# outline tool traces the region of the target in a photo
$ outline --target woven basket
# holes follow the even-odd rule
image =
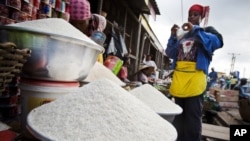
[[[18,49],[14,43],[8,42],[4,42],[6,43],[0,43],[0,97],[8,85],[12,80],[12,78],[21,73],[22,68],[28,57],[30,57],[31,53],[31,50],[29,49]]]

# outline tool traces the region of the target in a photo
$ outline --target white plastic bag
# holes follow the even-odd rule
[[[128,54],[128,51],[125,43],[123,38],[121,34],[120,35],[119,33],[120,43],[122,47],[122,55],[125,56],[123,55]]]
[[[112,36],[109,44],[109,45],[107,49],[107,54],[116,54],[117,53],[117,49],[116,49],[113,37]]]

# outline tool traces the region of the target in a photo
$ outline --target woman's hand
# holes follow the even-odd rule
[[[182,26],[182,29],[185,31],[191,31],[193,28],[193,24],[189,22],[188,23],[184,23]]]
[[[176,36],[177,31],[180,27],[178,25],[174,24],[171,29],[171,35],[175,35]]]

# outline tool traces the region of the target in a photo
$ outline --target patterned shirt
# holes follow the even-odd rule
[[[181,39],[178,49],[177,61],[187,61],[196,62],[197,52],[197,47],[194,40],[191,38],[187,38],[182,40]]]

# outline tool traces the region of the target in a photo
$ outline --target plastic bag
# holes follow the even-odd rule
[[[112,27],[112,31],[111,38],[109,45],[106,52],[107,52],[107,55],[113,55],[118,57],[123,60],[124,59],[124,55],[128,53],[124,40],[121,35],[120,33],[119,35],[117,34],[116,33],[114,29],[114,27]]]
[[[107,49],[107,53],[108,55],[111,54],[115,55],[117,53],[117,49],[116,49],[113,36],[112,36]]]
[[[125,56],[123,55],[128,54],[128,51],[126,45],[122,36],[120,32],[119,36],[120,42],[122,49],[122,55]]]

